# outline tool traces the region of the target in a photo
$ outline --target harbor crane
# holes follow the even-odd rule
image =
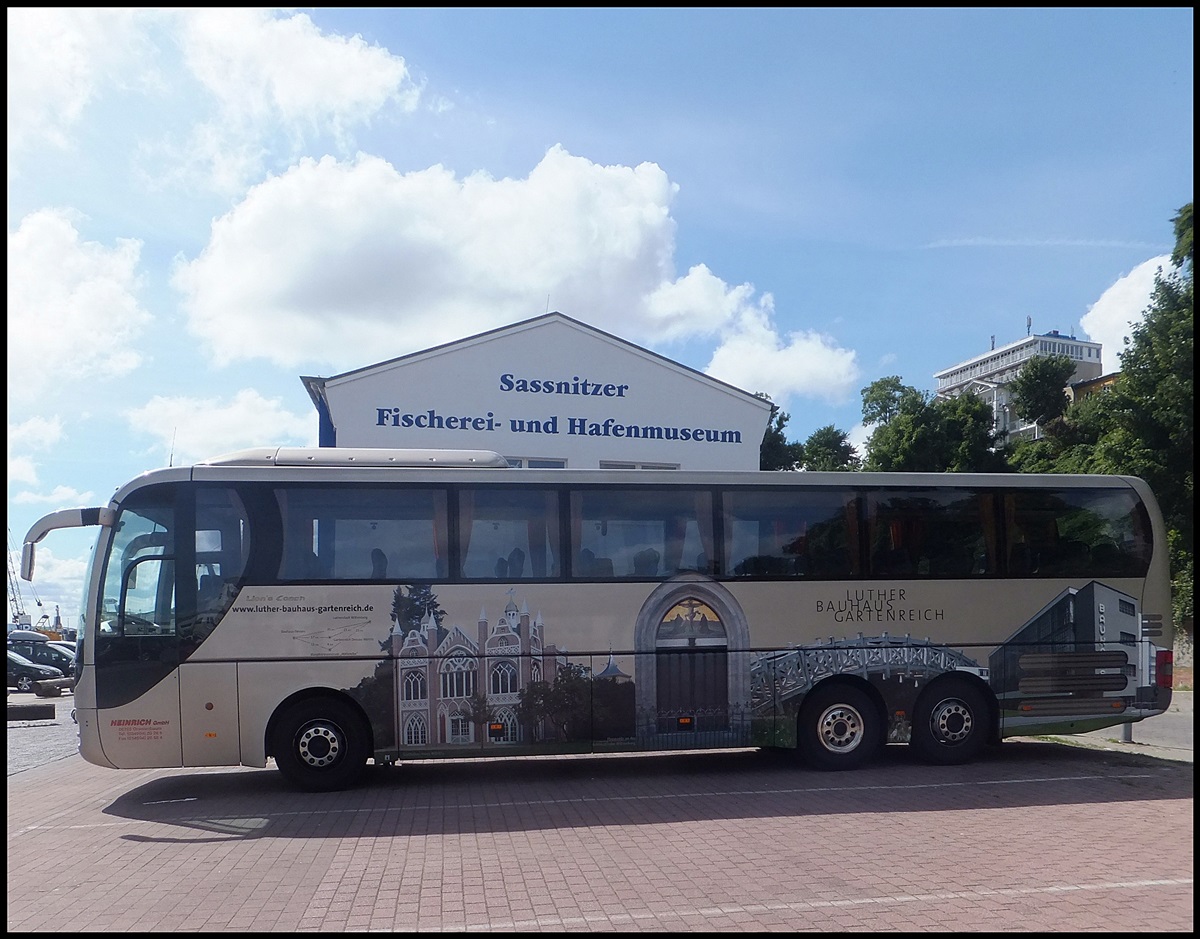
[[[11,615],[9,629],[31,629],[31,615],[26,611],[13,560],[12,541],[11,529],[9,532],[9,546],[7,554],[8,574],[8,587]],[[38,621],[38,627],[49,620],[48,614],[42,614]],[[40,611],[42,603],[35,595],[35,602]]]

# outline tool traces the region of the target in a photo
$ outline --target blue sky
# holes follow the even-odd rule
[[[317,420],[299,375],[331,375],[557,310],[781,404],[793,440],[831,423],[861,443],[861,388],[888,374],[931,392],[935,372],[1000,345],[1053,329],[1101,342],[1108,372],[1173,246],[1171,217],[1193,198],[1193,10],[1177,9],[810,10],[806,9],[235,9],[63,10],[8,7],[8,516],[10,550],[39,516],[62,507],[105,504],[115,488],[144,470],[250,446],[316,444]],[[20,583],[26,610],[75,617],[91,534],[59,532],[41,543],[37,581]]]

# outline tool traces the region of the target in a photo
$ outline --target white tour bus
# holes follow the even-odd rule
[[[147,472],[118,490],[107,507],[57,511],[34,524],[25,539],[21,575],[32,579],[35,544],[54,528],[100,526],[86,582],[75,692],[81,754],[91,763],[118,768],[276,765],[291,785],[316,791],[353,785],[368,764],[459,756],[745,747],[797,748],[806,764],[823,770],[859,767],[888,743],[907,743],[933,763],[963,763],[1006,736],[1089,731],[1161,714],[1171,703],[1173,645],[1166,534],[1158,504],[1143,480],[1116,476],[729,472],[514,469],[493,452],[273,448],[241,451],[196,464]]]

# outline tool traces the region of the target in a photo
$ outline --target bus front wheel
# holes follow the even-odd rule
[[[358,712],[345,702],[330,697],[298,701],[279,716],[274,735],[273,755],[280,773],[293,786],[308,791],[332,791],[350,787],[360,780],[365,770],[369,747],[367,727]]]
[[[979,756],[986,745],[988,736],[989,709],[983,692],[971,682],[962,678],[951,677],[935,683],[925,690],[914,707],[910,744],[922,759],[930,763],[941,765],[955,765],[969,762]]]
[[[861,767],[876,755],[882,747],[884,736],[883,720],[873,700],[865,691],[852,685],[837,683],[816,688],[806,696],[798,717],[798,746],[806,763],[820,770],[847,770]]]

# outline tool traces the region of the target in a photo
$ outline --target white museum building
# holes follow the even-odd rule
[[[771,416],[771,402],[555,311],[480,334],[329,377],[301,376],[318,412],[320,446],[363,448],[479,449],[498,451],[514,466],[589,468],[667,468],[697,470],[758,470],[762,440]]]

